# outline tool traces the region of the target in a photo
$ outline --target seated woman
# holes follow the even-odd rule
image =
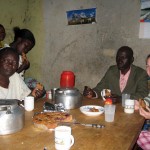
[[[0,99],[16,99],[21,100],[25,98],[26,96],[31,95],[35,97],[35,99],[37,99],[43,96],[45,91],[44,89],[41,90],[36,88],[31,91],[27,86],[25,83],[20,77],[18,73],[16,73],[16,71],[18,68],[19,60],[19,56],[17,52],[13,48],[7,47],[5,48],[3,48],[0,52]]]
[[[150,128],[150,109],[147,105],[146,109],[148,110],[143,109],[140,105],[138,101],[135,101],[135,109],[139,109],[139,111],[140,115],[144,117],[146,119],[147,119],[143,129],[143,132],[142,130],[137,141],[137,144],[144,150],[150,150],[150,131],[148,131]],[[148,78],[148,84],[150,84],[149,80],[150,78],[150,55],[148,55],[146,59],[146,70],[149,77]],[[149,104],[150,107],[150,95],[149,93],[148,97],[144,98]]]

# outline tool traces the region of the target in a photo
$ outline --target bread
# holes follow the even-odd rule
[[[53,129],[61,122],[71,122],[73,121],[72,117],[73,116],[65,112],[43,112],[45,113],[40,113],[33,116],[33,122],[35,126],[36,127],[42,129]]]
[[[144,100],[143,99],[139,99],[139,103],[142,108],[146,110],[146,104]]]

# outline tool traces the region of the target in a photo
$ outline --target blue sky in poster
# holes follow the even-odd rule
[[[87,9],[75,10],[67,11],[67,16],[68,20],[70,20],[74,17],[76,16],[80,16],[82,18],[87,18],[91,17],[95,18],[96,14],[96,8],[89,8],[91,9]]]

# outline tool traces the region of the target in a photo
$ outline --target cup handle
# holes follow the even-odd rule
[[[103,95],[103,91],[101,91],[101,96],[104,101],[106,100]]]
[[[19,105],[22,106],[24,109],[24,105],[22,104]]]
[[[71,135],[70,134],[71,141],[70,148],[74,143],[74,137]]]

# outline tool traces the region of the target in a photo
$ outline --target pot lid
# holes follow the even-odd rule
[[[18,100],[16,99],[0,99],[0,111],[4,111],[7,110],[8,107],[12,109],[11,110],[16,108],[18,105]]]
[[[55,91],[58,92],[66,92],[73,93],[79,91],[77,88],[59,88]]]

